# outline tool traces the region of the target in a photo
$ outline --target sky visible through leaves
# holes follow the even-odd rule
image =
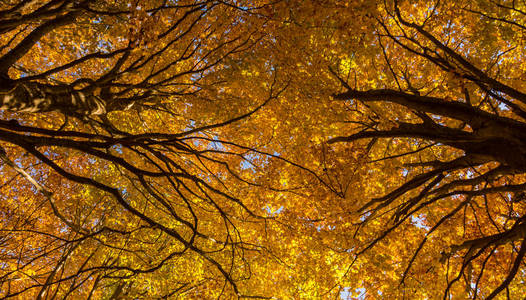
[[[0,299],[521,299],[526,292],[526,52],[526,3],[514,0],[433,1],[339,1],[91,0],[0,0]]]

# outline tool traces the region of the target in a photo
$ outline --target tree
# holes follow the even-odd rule
[[[283,87],[273,83],[274,73],[266,73],[266,85],[254,91],[261,97],[241,107],[231,103],[229,110],[214,111],[216,104],[210,103],[204,110],[202,102],[218,101],[223,105],[234,98],[224,87],[221,77],[230,68],[225,58],[234,63],[260,40],[257,20],[245,21],[251,6],[241,8],[231,4],[213,1],[8,1],[1,4],[0,19],[2,34],[0,85],[3,113],[1,123],[3,190],[1,297],[45,298],[66,297],[88,298],[137,296],[164,297],[193,292],[197,297],[213,297],[222,294],[232,295],[257,294],[257,290],[239,290],[238,284],[251,274],[248,264],[263,247],[255,235],[246,240],[247,232],[265,226],[262,211],[254,212],[227,187],[235,182],[240,189],[250,183],[238,175],[245,153],[251,149],[216,141],[214,130],[245,119],[280,94]],[[253,222],[241,231],[236,227],[243,222]]]
[[[524,4],[513,1],[440,2],[416,1],[199,1],[133,0],[128,1],[20,0],[0,3],[0,96],[2,100],[0,127],[1,152],[0,289],[1,297],[42,298],[333,298],[365,294],[373,298],[519,298],[524,292],[526,237],[524,221],[524,159],[525,95],[523,89]]]
[[[444,299],[464,293],[466,297],[492,299],[502,292],[513,299],[524,293],[524,256],[526,252],[526,241],[524,217],[524,119],[525,99],[522,71],[517,71],[523,56],[524,12],[524,6],[513,1],[465,3],[412,3],[395,1],[381,7],[374,17],[377,22],[375,41],[380,51],[373,61],[385,60],[372,72],[382,81],[367,83],[361,80],[369,71],[342,66],[335,74],[346,91],[334,94],[335,99],[346,101],[360,111],[368,110],[367,119],[358,120],[353,134],[330,138],[328,144],[345,143],[366,139],[375,145],[369,152],[370,159],[377,162],[390,159],[399,160],[398,167],[407,180],[401,184],[396,183],[385,194],[361,203],[358,211],[362,212],[361,229],[377,231],[355,255],[360,255],[386,240],[390,243],[405,231],[408,223],[421,228],[417,243],[411,242],[411,254],[401,261],[404,267],[398,278],[404,291],[419,290],[418,284],[406,282],[412,278],[425,281],[426,273],[434,273],[432,261],[421,257],[427,255],[446,263]],[[422,268],[426,260],[431,262],[429,269]],[[498,264],[506,264],[504,268],[498,269]]]

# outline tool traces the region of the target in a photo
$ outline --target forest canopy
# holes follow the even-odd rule
[[[520,299],[526,291],[526,2],[511,0],[443,1],[390,0],[316,1],[36,0],[0,0],[0,298],[12,299],[446,299]]]

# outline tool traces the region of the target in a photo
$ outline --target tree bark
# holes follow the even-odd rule
[[[92,91],[85,91],[77,90],[68,85],[51,85],[34,82],[18,82],[11,80],[4,80],[0,87],[0,109],[18,112],[43,112],[58,111],[68,115],[74,114],[91,115],[101,115],[108,112],[107,102]]]

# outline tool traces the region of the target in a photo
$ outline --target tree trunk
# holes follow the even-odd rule
[[[43,112],[58,111],[65,114],[100,115],[107,113],[109,111],[107,102],[92,91],[86,91],[76,90],[68,85],[51,85],[33,82],[18,82],[11,80],[4,80],[0,86],[0,109],[18,112]]]

